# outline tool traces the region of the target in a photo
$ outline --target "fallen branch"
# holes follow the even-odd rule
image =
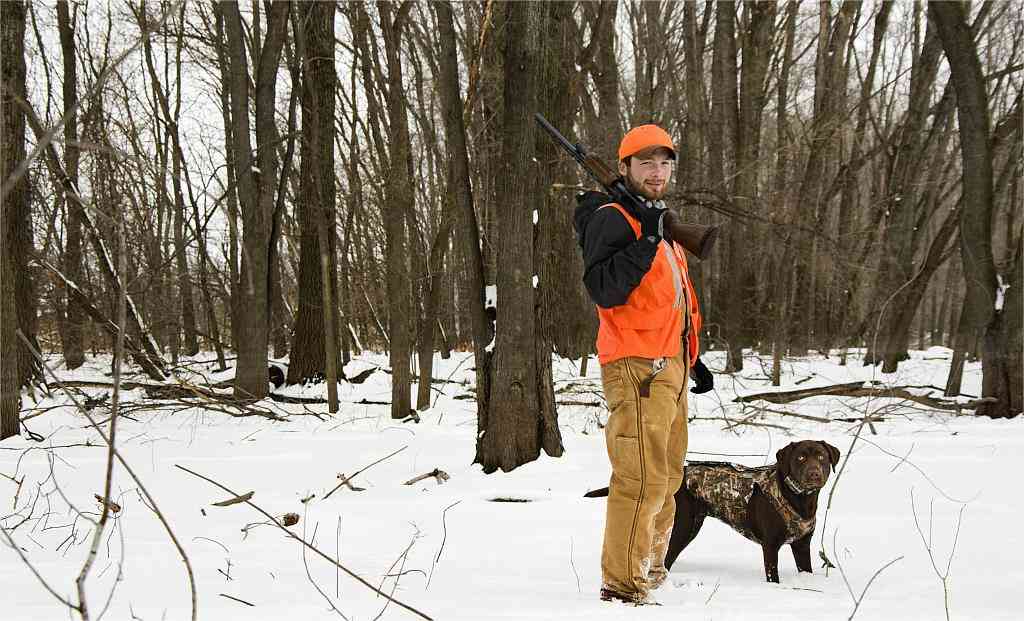
[[[212,506],[225,507],[245,502],[251,499],[254,495],[254,491],[250,491],[242,495],[222,501],[212,503]]]
[[[344,477],[340,483],[328,493],[324,497],[325,500],[341,487],[350,481],[358,475],[373,466],[405,450],[409,446],[403,446],[403,447],[384,457],[383,457],[359,470],[349,477]]]
[[[439,485],[449,480],[450,476],[445,472],[436,468],[431,471],[418,476],[405,482],[404,485],[412,485],[422,480],[432,477],[434,477]]]
[[[866,387],[863,382],[852,382],[802,390],[767,392],[735,397],[734,402],[747,402],[762,400],[778,404],[783,404],[814,396],[869,397],[884,397],[905,399],[940,410],[957,411],[964,409],[975,409],[984,403],[988,402],[993,398],[983,398],[964,403],[922,395],[916,395],[908,391],[913,386],[898,386],[882,388]]]
[[[252,607],[256,605],[249,602],[229,595],[221,593],[219,595],[226,598],[246,605]]]
[[[290,537],[301,543],[303,546],[334,565],[359,582],[379,595],[428,621],[434,621],[431,617],[379,590],[358,575],[344,566],[337,560],[331,557],[312,545],[303,538],[296,535],[282,525],[278,524],[270,514],[251,501],[246,501],[247,504],[268,519],[273,521],[278,527]],[[234,496],[239,496],[236,492],[213,480],[176,463],[175,467],[207,482]]]

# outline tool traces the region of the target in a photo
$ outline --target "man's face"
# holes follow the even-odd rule
[[[671,158],[671,154],[667,149],[657,148],[632,156],[628,167],[623,163],[619,162],[619,171],[625,178],[629,187],[647,199],[654,200],[662,198],[668,192],[668,186],[672,173],[674,162]]]

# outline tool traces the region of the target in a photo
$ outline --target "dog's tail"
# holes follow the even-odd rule
[[[609,487],[604,487],[590,491],[584,494],[584,497],[588,498],[607,497],[609,493]]]

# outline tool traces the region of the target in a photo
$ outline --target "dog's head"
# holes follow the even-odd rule
[[[834,470],[840,458],[840,450],[824,441],[805,440],[791,443],[777,452],[777,467],[783,479],[789,479],[791,488],[796,487],[795,491],[801,491],[810,492],[820,490],[827,482],[830,472]]]

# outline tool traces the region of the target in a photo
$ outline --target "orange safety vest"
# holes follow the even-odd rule
[[[601,364],[627,357],[655,358],[676,356],[679,352],[684,328],[684,312],[689,311],[688,346],[690,365],[699,353],[698,333],[702,325],[696,294],[688,275],[688,267],[684,249],[676,243],[664,240],[659,243],[657,252],[650,268],[636,288],[631,292],[625,304],[609,308],[596,307],[600,322],[597,341],[598,358]],[[611,203],[602,207],[614,207],[622,214],[639,240],[641,234],[641,224],[619,204]]]

